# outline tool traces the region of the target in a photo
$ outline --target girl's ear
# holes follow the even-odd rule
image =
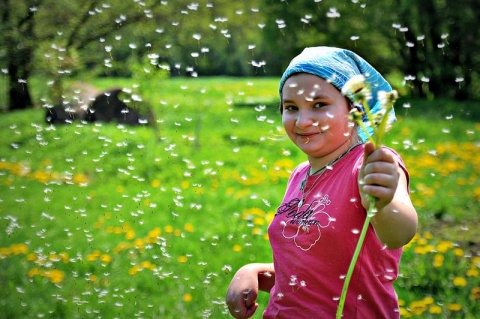
[[[282,116],[283,113],[283,104],[280,100],[279,107],[279,111]]]

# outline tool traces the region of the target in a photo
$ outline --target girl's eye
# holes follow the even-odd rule
[[[322,102],[318,102],[314,104],[314,108],[319,108],[323,107],[327,105],[327,103]]]
[[[284,105],[284,110],[289,111],[293,111],[297,109],[295,106],[291,105],[286,105],[285,107]]]

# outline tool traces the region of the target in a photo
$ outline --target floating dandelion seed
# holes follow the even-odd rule
[[[341,16],[337,9],[335,7],[331,7],[330,9],[329,7],[329,10],[326,15],[329,18],[340,18]]]
[[[286,27],[286,25],[285,21],[281,19],[277,19],[276,22],[279,29],[282,29]]]

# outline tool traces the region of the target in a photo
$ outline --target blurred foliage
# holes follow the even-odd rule
[[[0,312],[4,318],[229,318],[225,303],[225,291],[235,271],[246,262],[264,262],[272,259],[266,230],[283,195],[290,171],[306,157],[288,138],[282,129],[276,103],[278,78],[246,78],[218,77],[188,78],[174,77],[158,81],[120,78],[97,78],[90,83],[104,90],[114,85],[142,90],[142,94],[159,103],[152,105],[161,131],[159,136],[148,126],[129,127],[124,125],[76,122],[56,126],[43,124],[43,110],[34,109],[4,114],[0,117],[0,265]],[[411,177],[411,195],[420,218],[419,233],[405,249],[396,286],[402,318],[478,318],[480,303],[480,267],[478,234],[480,203],[480,159],[478,155],[480,127],[478,120],[463,112],[471,106],[464,102],[415,100],[404,99],[397,104],[398,121],[387,135],[387,144],[397,150],[405,161]],[[40,99],[47,93],[41,90],[44,80],[34,77],[31,82],[33,98]],[[260,318],[269,296],[263,292],[258,299],[260,306],[253,318]]]
[[[58,60],[78,55],[78,61],[67,69],[59,65],[57,71],[72,74],[85,71],[94,76],[132,76],[132,61],[141,62],[147,55],[156,54],[158,63],[168,65],[172,76],[232,75],[237,76],[279,76],[293,56],[307,46],[326,45],[348,48],[362,55],[384,74],[396,74],[396,87],[402,86],[413,96],[433,98],[442,97],[464,99],[479,98],[480,32],[475,26],[480,12],[472,9],[480,5],[480,0],[426,0],[421,2],[410,0],[361,1],[330,0],[326,1],[298,0],[263,0],[241,1],[213,0],[178,0],[114,1],[106,2],[99,0],[78,1],[66,0],[5,0],[0,6],[0,67],[9,80],[7,103],[10,109],[31,107],[28,78],[33,74],[45,71],[44,64],[54,65],[44,53],[46,48],[56,48]],[[53,68],[47,72],[53,79],[62,80]]]

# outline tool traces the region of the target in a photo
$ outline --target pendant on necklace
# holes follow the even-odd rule
[[[299,201],[298,206],[299,209],[303,204],[303,198]]]

